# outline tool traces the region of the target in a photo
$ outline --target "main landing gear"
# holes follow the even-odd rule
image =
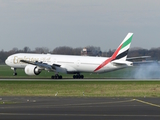
[[[73,79],[83,79],[85,77],[83,75],[77,74],[78,75],[73,75]]]
[[[62,76],[57,74],[55,76],[51,76],[52,79],[62,79]]]
[[[83,75],[77,74],[75,75],[73,75],[73,79],[83,79],[85,77]],[[55,76],[51,76],[51,79],[62,79],[62,76],[57,74],[53,75]]]

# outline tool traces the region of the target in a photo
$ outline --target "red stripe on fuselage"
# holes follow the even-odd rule
[[[112,56],[113,57],[111,57],[106,60],[93,71],[95,72],[99,70],[109,63],[109,62],[113,61],[116,57],[122,46],[123,45],[120,45],[117,50],[116,50]]]

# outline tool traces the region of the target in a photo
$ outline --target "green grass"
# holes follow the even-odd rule
[[[58,96],[68,96],[81,97],[83,96],[83,92],[86,97],[145,97],[160,97],[160,81],[135,81],[137,82],[131,81],[124,81],[126,82],[118,81],[69,81],[70,82],[62,81],[15,81],[0,81],[0,96],[54,96],[58,91]]]

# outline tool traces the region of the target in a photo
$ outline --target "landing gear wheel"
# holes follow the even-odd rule
[[[51,76],[51,79],[54,79],[55,77],[56,76]]]
[[[73,79],[76,79],[76,75],[73,75]]]
[[[60,74],[59,79],[62,79],[62,76]]]
[[[85,77],[82,75],[76,74],[78,75],[73,75],[73,79],[83,79]]]
[[[54,75],[56,76],[51,76],[51,79],[62,79],[62,76],[60,75]]]
[[[17,73],[13,73],[13,76],[17,76]]]
[[[10,68],[14,71],[13,76],[17,76],[16,68],[12,68],[12,67]]]
[[[82,75],[80,75],[80,78],[83,79],[85,77]]]

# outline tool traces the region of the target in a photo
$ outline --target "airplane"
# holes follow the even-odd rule
[[[86,73],[84,72],[91,73],[103,73],[120,69],[125,68],[131,66],[133,66],[133,62],[129,61],[126,60],[127,56],[130,46],[133,35],[133,33],[128,33],[127,35],[111,57],[103,57],[83,56],[66,55],[48,54],[44,54],[24,53],[20,53],[14,54],[8,57],[5,62],[14,71],[13,75],[17,75],[16,69],[24,69],[25,73],[28,75],[38,75],[44,70],[55,73],[56,74],[50,77],[53,79],[62,79],[62,76],[58,74],[60,73],[73,74],[73,79],[82,79],[85,77],[79,73]]]

